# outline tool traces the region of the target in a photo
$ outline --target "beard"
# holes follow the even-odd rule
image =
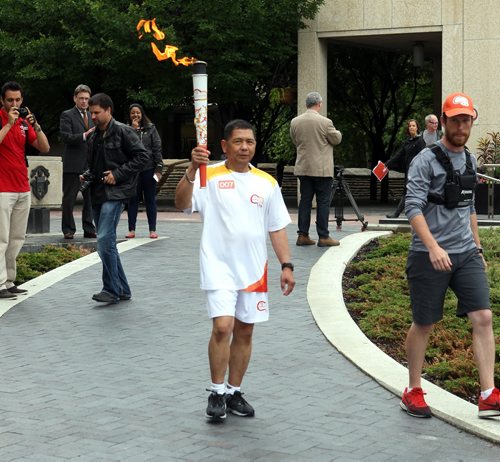
[[[465,145],[469,138],[471,132],[467,133],[463,133],[463,132],[459,134],[450,133],[447,131],[445,131],[444,135],[449,144],[451,144],[451,145],[459,148],[465,146]]]

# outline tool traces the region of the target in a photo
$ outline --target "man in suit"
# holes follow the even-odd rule
[[[312,202],[314,195],[316,196],[317,209],[316,214],[316,226],[318,237],[318,247],[339,246],[339,241],[334,239],[329,236],[328,224],[334,172],[333,147],[341,142],[342,136],[341,132],[336,130],[331,120],[319,114],[322,103],[322,96],[317,92],[311,92],[306,97],[306,112],[294,118],[291,123],[290,131],[291,139],[297,149],[297,155],[294,174],[300,179],[300,200],[298,214],[298,237],[296,245],[300,246],[317,244],[309,236]]]
[[[72,239],[76,231],[73,210],[80,184],[80,175],[87,167],[87,138],[95,130],[88,108],[88,104],[91,94],[90,88],[86,85],[80,84],[75,88],[73,99],[75,103],[74,107],[62,113],[60,119],[60,136],[65,146],[63,157],[63,189],[62,212],[62,230],[65,239]],[[82,225],[85,238],[96,238],[95,227],[93,223],[90,190],[83,191]]]

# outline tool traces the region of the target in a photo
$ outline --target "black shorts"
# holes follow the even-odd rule
[[[460,254],[449,254],[452,265],[452,269],[448,272],[438,271],[433,268],[427,252],[409,252],[406,269],[414,322],[421,325],[429,325],[437,322],[443,318],[443,306],[447,288],[450,287],[458,298],[457,309],[457,316],[465,316],[470,312],[490,308],[488,281],[482,257],[475,248],[474,249]]]

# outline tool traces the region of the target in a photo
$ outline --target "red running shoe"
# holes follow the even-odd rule
[[[404,390],[400,404],[401,409],[407,412],[407,414],[414,417],[423,418],[429,418],[432,416],[430,408],[427,405],[424,398],[424,394],[423,390],[419,387],[415,387],[409,393],[407,388]]]
[[[487,399],[479,398],[478,411],[478,418],[485,418],[497,416],[500,416],[500,391],[495,387],[490,395]]]

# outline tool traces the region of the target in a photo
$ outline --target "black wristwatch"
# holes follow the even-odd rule
[[[483,254],[484,252],[482,247],[477,247],[477,251],[479,254]]]
[[[281,268],[282,270],[286,268],[288,268],[292,270],[290,271],[294,271],[294,267],[293,263],[289,262],[285,262],[281,264]]]

